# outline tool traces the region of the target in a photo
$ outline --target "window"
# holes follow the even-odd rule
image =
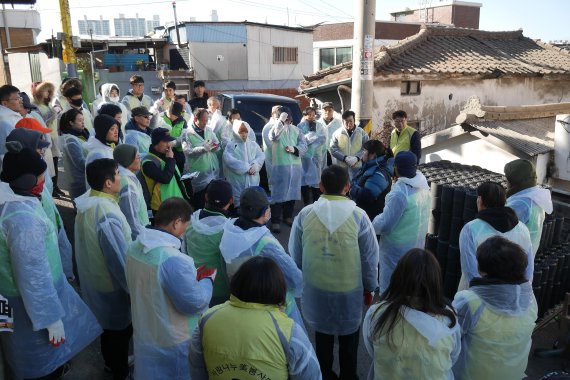
[[[273,47],[273,64],[294,64],[298,63],[298,47]]]
[[[343,63],[352,60],[352,47],[339,47],[337,48],[326,48],[320,49],[320,69],[325,69],[329,67]]]
[[[401,84],[401,95],[416,95],[421,93],[421,86],[419,81],[402,81]]]

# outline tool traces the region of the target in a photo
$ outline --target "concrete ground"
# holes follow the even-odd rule
[[[551,348],[557,338],[558,332],[558,323],[554,322],[538,332],[533,336],[533,344],[526,373],[528,379],[532,380],[539,379],[546,374],[550,372],[563,370],[566,363],[561,359],[557,358],[551,358],[545,359],[534,357],[533,354],[535,348]],[[66,380],[83,380],[87,379],[94,380],[111,378],[103,371],[103,363],[98,339],[72,360],[72,369],[65,377]],[[56,203],[64,221],[66,230],[71,241],[73,240],[73,225],[74,215],[73,205],[67,197],[63,199],[56,199]],[[358,352],[358,374],[361,380],[366,378],[371,363],[371,359],[366,352],[361,342]],[[282,225],[282,232],[276,236],[286,250],[287,248],[290,229],[286,225]],[[64,168],[60,167],[60,186],[65,192],[67,187],[62,175],[63,169]],[[314,344],[314,335],[313,331],[309,331],[309,337]],[[338,374],[338,357],[335,357],[335,364],[336,370]],[[335,351],[338,352],[338,346]]]

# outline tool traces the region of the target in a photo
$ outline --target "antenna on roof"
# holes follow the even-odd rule
[[[422,22],[427,23],[428,21],[428,8],[432,8],[431,7],[432,0],[419,0],[419,10],[420,12],[419,17],[419,21]]]

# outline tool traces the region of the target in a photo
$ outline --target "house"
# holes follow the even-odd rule
[[[570,52],[524,36],[522,30],[506,32],[493,32],[470,29],[430,25],[424,25],[418,33],[393,45],[379,47],[375,53],[374,98],[373,121],[377,129],[387,121],[394,110],[403,109],[408,113],[410,124],[419,129],[422,135],[427,135],[447,128],[453,124],[463,105],[473,95],[477,95],[483,104],[513,106],[524,104],[544,104],[570,101]],[[349,95],[341,99],[338,94],[340,86],[351,86],[352,62],[350,61],[304,77],[298,91],[317,102],[331,101],[345,109],[350,107]]]
[[[387,21],[375,21],[375,46],[388,46],[418,33],[423,23],[429,23],[468,28],[478,29],[479,25],[480,11],[482,4],[478,3],[452,0],[446,0],[429,5],[424,8],[399,10],[391,13],[393,20]],[[342,23],[329,23],[315,26],[313,36],[313,72],[320,70],[352,60],[352,48],[354,44],[354,22],[344,22]]]
[[[502,173],[506,163],[519,158],[529,160],[536,165],[538,182],[552,186],[554,191],[570,192],[570,167],[568,160],[570,149],[570,127],[570,102],[548,104],[513,106],[497,106],[481,105],[477,97],[473,96],[468,101],[456,119],[456,123],[450,127],[422,138],[422,162],[427,163],[443,160],[447,160],[467,165],[475,165],[494,172]]]
[[[173,69],[179,68],[192,71],[195,80],[204,80],[209,94],[226,91],[250,91],[275,94],[293,97],[297,96],[298,78],[302,78],[302,73],[312,72],[312,29],[248,22],[202,22],[192,21],[169,26],[164,31],[170,42],[167,48],[171,51],[163,55]]]

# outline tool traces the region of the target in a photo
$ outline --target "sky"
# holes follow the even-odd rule
[[[321,22],[334,22],[351,21],[355,13],[356,0],[290,0],[279,2],[272,0],[176,0],[178,21],[186,21],[193,17],[198,21],[209,21],[212,8],[217,10],[219,21],[248,21],[292,26],[311,25]],[[480,30],[516,30],[522,28],[525,36],[545,41],[562,40],[570,40],[570,28],[565,26],[570,12],[570,0],[478,0],[482,5],[480,19]],[[109,20],[113,32],[113,19],[123,12],[126,17],[135,17],[136,13],[141,17],[152,20],[152,15],[159,14],[162,25],[173,20],[172,0],[69,0],[74,34],[78,32],[78,20],[87,15],[89,19],[99,19],[100,15]],[[37,42],[42,41],[61,30],[59,15],[58,0],[37,0],[35,7],[41,14],[42,30]],[[420,0],[376,0],[376,20],[390,20],[390,12],[419,6]],[[431,0],[432,6],[440,0]],[[20,9],[26,6],[15,6]]]

